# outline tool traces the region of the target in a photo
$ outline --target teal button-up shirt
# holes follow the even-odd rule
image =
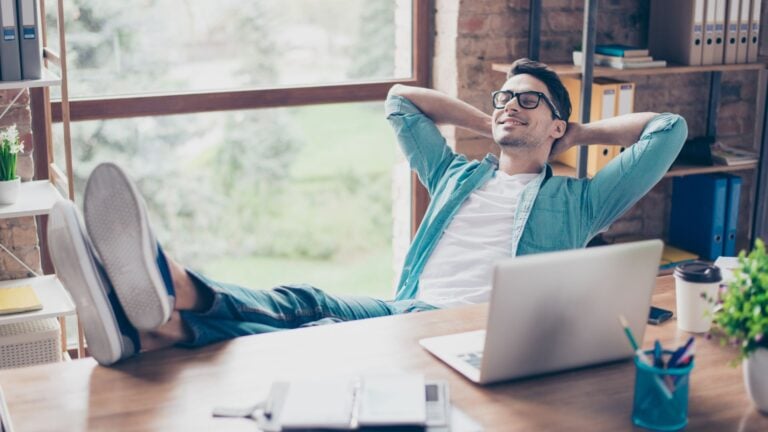
[[[638,142],[628,148],[591,179],[578,179],[553,175],[551,167],[547,164],[536,178],[526,186],[520,198],[512,226],[513,238],[508,255],[513,256],[585,247],[595,235],[604,230],[643,196],[664,176],[679,153],[687,136],[687,124],[679,115],[664,113],[653,118],[645,127]],[[485,184],[498,168],[498,158],[490,153],[482,161],[470,161],[464,156],[452,151],[432,120],[407,99],[392,94],[385,103],[386,114],[408,162],[428,191],[431,201],[406,256],[396,293],[396,300],[416,299],[420,275],[432,252],[457,211],[471,193]]]

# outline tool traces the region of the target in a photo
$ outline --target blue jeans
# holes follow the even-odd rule
[[[307,284],[279,286],[269,290],[253,290],[234,285],[213,281],[193,271],[187,271],[198,289],[207,289],[211,291],[213,300],[210,308],[201,312],[181,311],[180,315],[192,335],[191,340],[178,344],[185,347],[197,347],[242,336],[340,322],[437,309],[437,307],[415,300],[385,301],[367,297],[349,296],[334,296]]]

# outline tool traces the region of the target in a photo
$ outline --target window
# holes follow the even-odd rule
[[[216,278],[262,289],[282,283],[307,282],[332,292],[391,298],[398,265],[393,258],[393,232],[409,235],[409,228],[393,227],[393,219],[408,221],[407,209],[394,201],[408,190],[408,171],[398,167],[393,135],[384,120],[382,101],[393,83],[427,85],[427,2],[422,0],[363,2],[352,0],[235,1],[179,0],[144,1],[129,8],[117,0],[73,0],[65,15],[76,194],[81,196],[86,176],[98,162],[111,159],[127,166],[145,194],[160,238],[178,259]],[[38,155],[45,153],[46,130],[35,129]],[[53,102],[53,117],[60,122],[61,105]],[[50,6],[45,16],[49,27],[56,25]],[[49,45],[57,45],[54,32],[49,30]],[[408,243],[395,237],[397,248]],[[63,146],[54,144],[54,154]]]
[[[332,292],[391,298],[394,278],[392,251],[392,185],[396,151],[379,102],[300,107],[79,122],[72,126],[74,150],[78,157],[75,166],[76,196],[82,196],[86,178],[96,164],[107,160],[119,162],[133,175],[144,195],[159,239],[175,259],[216,279],[261,289],[288,283],[309,283]]]

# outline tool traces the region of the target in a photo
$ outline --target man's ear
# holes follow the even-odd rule
[[[565,134],[567,126],[567,122],[563,120],[556,120],[553,129],[552,137],[555,139],[559,139],[560,138]]]

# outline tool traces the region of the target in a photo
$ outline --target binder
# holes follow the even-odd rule
[[[726,28],[724,60],[724,64],[735,64],[737,61],[737,44],[739,36],[738,28],[739,28],[740,7],[742,0],[728,0],[727,3],[726,24]]]
[[[759,39],[760,20],[761,10],[761,0],[754,0],[752,1],[749,36],[747,55],[747,62],[752,63],[757,62]]]
[[[636,86],[634,82],[627,82],[617,81],[618,90],[617,99],[616,116],[634,113],[634,103]],[[614,153],[613,157],[616,157],[624,151],[627,148],[623,146],[614,146]]]
[[[590,122],[613,117],[616,113],[616,109],[618,86],[615,81],[607,78],[599,77],[594,79],[592,87],[592,102],[590,110]],[[588,146],[587,175],[593,176],[614,157],[614,145],[597,145]],[[564,77],[562,81],[571,98],[573,108],[569,121],[576,122],[580,121],[580,110],[581,80],[576,78]],[[566,165],[577,168],[577,161],[578,147],[574,147],[558,156],[557,160]]]
[[[724,46],[726,14],[726,6],[727,0],[716,0],[715,11],[715,27],[714,64],[724,64]]]
[[[702,259],[713,260],[722,255],[724,250],[725,219],[728,183],[728,179],[720,175],[703,174],[674,178],[673,185],[672,206],[669,233],[670,243],[674,246],[698,254]]]
[[[15,0],[0,0],[0,24],[2,27],[2,36],[0,39],[0,79],[3,81],[16,81],[21,80],[20,56],[18,36],[16,21],[16,4]]]
[[[649,37],[649,49],[654,58],[658,58],[684,65],[701,65],[703,50],[703,31],[705,7],[705,0],[652,0],[650,14]]]
[[[704,23],[704,39],[702,57],[702,65],[708,65],[715,64],[715,35],[716,13],[717,0],[706,0],[705,16]]]
[[[41,43],[39,35],[39,27],[37,0],[17,0],[18,20],[20,31],[20,49],[22,78],[26,80],[37,79],[41,79],[41,66],[42,62],[41,53]]]
[[[742,180],[740,176],[726,174],[722,176],[728,180],[727,199],[725,221],[725,234],[723,252],[723,256],[736,256],[736,241],[738,226],[739,209],[741,189]]]
[[[747,56],[749,36],[749,24],[751,8],[751,0],[741,0],[739,18],[737,48],[737,58],[736,63],[746,63],[748,55]]]

